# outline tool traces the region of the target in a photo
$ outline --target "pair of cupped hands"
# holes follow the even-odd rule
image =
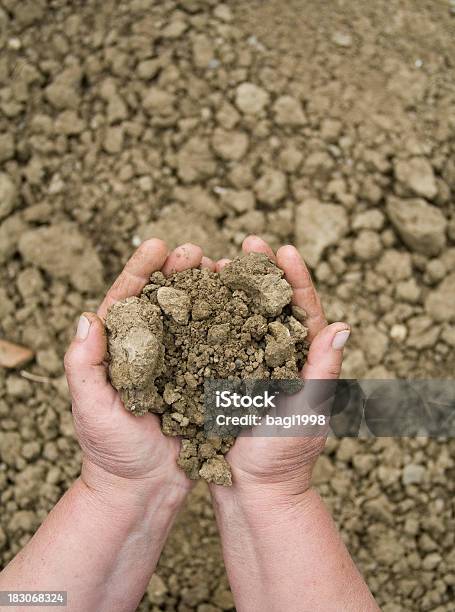
[[[84,313],[79,320],[75,337],[65,356],[65,368],[72,400],[72,409],[77,436],[83,452],[82,479],[91,490],[111,495],[123,489],[154,488],[158,485],[163,491],[188,492],[193,484],[176,464],[180,443],[178,438],[166,437],[161,431],[158,415],[149,414],[139,418],[126,411],[118,394],[108,380],[106,362],[107,345],[104,322],[108,309],[117,301],[140,294],[153,272],[160,270],[167,275],[190,268],[200,267],[218,271],[230,261],[225,259],[215,262],[204,256],[201,248],[192,244],[184,244],[169,252],[167,245],[161,240],[153,238],[142,243],[107,293],[97,313]],[[309,488],[313,466],[325,443],[325,437],[239,437],[227,456],[233,475],[233,488],[241,490],[252,488],[264,494],[292,497],[303,493]],[[267,243],[258,237],[250,236],[243,241],[243,253],[258,252],[264,253],[281,268],[293,290],[293,303],[306,310],[310,347],[306,363],[301,373],[303,379],[337,379],[340,372],[344,345],[349,336],[349,326],[344,323],[327,324],[321,303],[306,266],[295,246],[283,246],[275,253]]]

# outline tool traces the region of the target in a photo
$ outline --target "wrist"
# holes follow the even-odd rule
[[[273,524],[277,521],[282,522],[284,517],[291,519],[296,515],[302,516],[312,513],[314,504],[319,498],[318,494],[310,485],[300,488],[297,492],[291,487],[277,483],[260,484],[242,481],[236,483],[230,488],[213,485],[209,487],[217,516],[234,512],[242,516],[244,521],[252,526],[263,527]]]
[[[127,478],[108,472],[89,460],[84,458],[81,471],[80,482],[86,495],[91,499],[93,503],[98,504],[107,509],[126,511],[148,506],[151,502],[169,510],[173,514],[177,513],[183,503],[193,484],[182,474],[176,471],[169,475],[165,474],[156,474],[135,478]]]

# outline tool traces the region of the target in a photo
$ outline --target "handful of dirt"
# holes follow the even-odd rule
[[[218,274],[205,269],[189,269],[166,278],[161,272],[155,272],[139,297],[132,297],[113,305],[108,313],[106,321],[110,359],[109,371],[112,384],[119,391],[126,408],[137,416],[150,412],[160,414],[162,431],[168,436],[182,436],[182,443],[178,464],[191,479],[200,478],[223,485],[231,485],[231,470],[224,457],[234,442],[234,437],[218,438],[206,437],[204,430],[204,380],[209,379],[296,379],[307,354],[306,330],[303,310],[291,305],[292,291],[281,270],[264,255],[254,253],[235,259]]]

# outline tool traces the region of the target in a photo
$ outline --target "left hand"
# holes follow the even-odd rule
[[[133,488],[149,484],[168,485],[170,489],[186,492],[191,488],[191,482],[176,464],[181,442],[176,438],[166,437],[161,431],[158,415],[150,414],[140,417],[134,416],[125,409],[118,393],[111,385],[108,379],[105,361],[107,346],[104,320],[110,306],[117,301],[139,294],[154,271],[161,270],[165,275],[197,266],[214,268],[213,262],[203,256],[201,248],[191,244],[182,245],[169,254],[165,243],[157,239],[149,239],[138,248],[108,292],[96,314],[87,312],[81,316],[76,335],[65,356],[65,368],[72,400],[72,408],[76,432],[83,452],[82,480],[91,488],[112,491],[132,484]]]

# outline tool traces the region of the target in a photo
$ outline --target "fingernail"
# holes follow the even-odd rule
[[[336,333],[333,339],[332,344],[332,348],[336,350],[340,350],[343,349],[351,333],[349,329],[341,331],[340,331]]]
[[[76,334],[76,338],[80,340],[85,340],[88,336],[91,323],[90,322],[88,318],[83,315],[81,315],[77,326]]]

